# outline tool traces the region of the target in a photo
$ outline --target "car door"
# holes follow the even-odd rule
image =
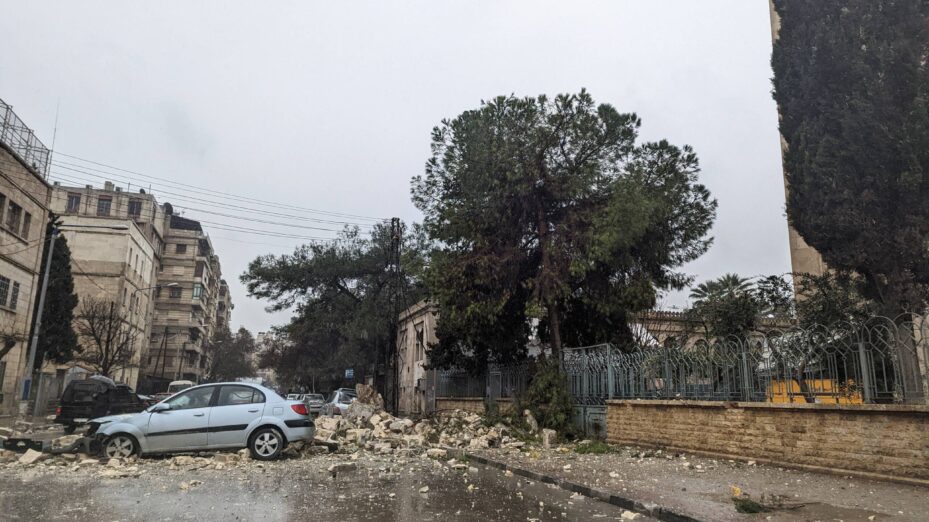
[[[151,413],[146,433],[146,437],[150,451],[172,451],[207,447],[210,412],[213,396],[217,390],[218,386],[204,386],[186,390],[164,401],[170,409]]]
[[[215,405],[210,414],[208,444],[212,448],[245,446],[247,433],[262,418],[265,399],[264,394],[259,390],[250,386],[242,385],[221,385]]]

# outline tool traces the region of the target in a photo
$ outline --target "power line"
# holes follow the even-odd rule
[[[225,202],[210,200],[159,189],[159,192],[188,201],[192,201],[197,204],[226,209],[234,209],[247,212],[304,221],[349,225],[363,227],[373,227],[377,224],[325,220],[276,212],[237,205]],[[93,183],[93,181],[73,174],[63,174],[58,171],[53,171],[49,176],[73,183]],[[82,174],[93,176],[96,175],[76,169],[69,169],[70,170]]]
[[[232,198],[244,200],[259,203],[289,208],[292,210],[299,210],[318,214],[376,221],[384,221],[384,218],[380,218],[349,213],[320,210],[306,207],[302,207],[278,203],[251,197],[246,197],[187,184],[114,166],[68,154],[61,152],[56,152],[57,155],[63,156],[94,165],[142,177],[156,180],[176,185],[210,192]],[[71,163],[71,165],[81,166],[83,168],[91,169],[93,168]],[[93,169],[99,172],[105,172],[98,169]]]

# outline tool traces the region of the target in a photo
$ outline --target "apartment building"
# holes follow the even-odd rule
[[[231,294],[227,282],[222,278],[219,285],[218,300],[216,307],[216,316],[215,323],[216,329],[225,328],[232,329],[231,322],[231,313],[234,306],[231,299]]]
[[[44,231],[48,216],[48,206],[52,188],[46,181],[50,152],[26,125],[22,122],[9,105],[0,100],[0,411],[11,412],[16,409],[19,387],[27,366],[29,336],[41,274],[41,260],[44,244]]]
[[[165,216],[164,252],[157,278],[159,287],[155,292],[155,307],[148,353],[145,362],[145,374],[156,389],[172,380],[183,379],[200,382],[207,362],[203,356],[204,346],[210,339],[216,327],[217,311],[220,300],[221,274],[220,264],[209,237],[198,221],[174,214],[171,204],[163,205]]]
[[[152,326],[153,296],[156,285],[157,269],[160,265],[163,245],[164,215],[155,198],[141,189],[138,193],[129,193],[107,181],[102,188],[61,186],[57,182],[53,188],[50,209],[60,217],[62,237],[67,238],[71,254],[75,291],[81,303],[74,312],[78,316],[85,301],[92,300],[114,303],[120,316],[125,320],[130,336],[131,359],[125,367],[119,368],[110,376],[133,387],[137,386],[143,357],[147,349]],[[48,365],[43,371],[61,374],[73,365]],[[87,351],[94,349],[93,344],[86,339],[78,339]]]

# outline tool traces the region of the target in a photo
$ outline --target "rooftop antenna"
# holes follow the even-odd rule
[[[53,131],[53,136],[51,149],[49,153],[49,162],[46,166],[46,176],[48,175],[48,171],[50,168],[53,154],[54,154],[57,135],[57,131],[59,118],[60,102],[60,96],[56,103],[56,110],[55,121]]]

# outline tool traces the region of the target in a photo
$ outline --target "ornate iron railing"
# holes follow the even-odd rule
[[[17,154],[22,161],[43,176],[47,178],[51,155],[50,150],[36,137],[34,132],[16,115],[11,106],[0,99],[0,142],[4,143]]]
[[[609,344],[564,350],[563,367],[576,402],[581,405],[598,405],[611,398],[636,399],[680,399],[760,402],[857,404],[862,403],[925,403],[929,386],[927,375],[929,325],[921,321],[875,318],[865,323],[770,330],[740,338],[715,339],[687,337],[662,346],[638,346],[624,352]]]

